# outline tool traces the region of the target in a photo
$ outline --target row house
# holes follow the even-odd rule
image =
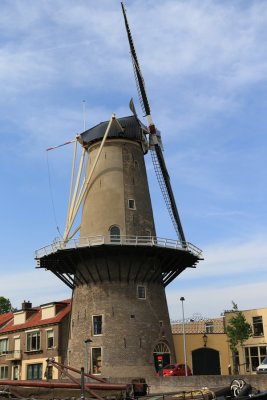
[[[47,367],[46,359],[52,357],[58,362],[63,363],[67,363],[67,350],[71,302],[70,300],[65,300],[61,302],[54,302],[33,307],[31,303],[24,301],[22,304],[22,309],[12,313],[0,315],[0,380],[9,379],[13,380],[40,379],[59,379],[59,373],[57,369],[51,367]]]

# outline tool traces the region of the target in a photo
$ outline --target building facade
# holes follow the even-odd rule
[[[242,310],[246,320],[252,327],[252,336],[245,342],[243,346],[238,346],[239,372],[242,374],[248,374],[255,373],[257,367],[267,355],[267,308],[258,308],[260,309]],[[234,312],[228,311],[230,312],[225,312],[225,323],[227,324],[230,318],[234,316]],[[232,366],[232,359],[229,360]]]
[[[231,374],[233,370],[233,359],[225,329],[231,318],[235,315],[235,311],[226,311],[222,317],[211,319],[201,319],[197,320],[191,319],[186,320],[184,324],[185,330],[186,352],[186,360],[194,375],[218,374],[223,375]],[[252,327],[252,335],[243,345],[238,347],[238,360],[239,374],[243,375],[256,373],[256,368],[267,355],[267,308],[258,308],[260,309],[242,310],[246,320]],[[172,323],[172,329],[177,363],[184,363],[184,344],[183,325],[182,321]]]
[[[184,340],[185,338],[186,358],[187,363],[194,375],[225,375],[229,373],[229,358],[230,356],[228,343],[224,327],[224,317],[209,319],[197,319],[185,320],[184,327],[185,336],[183,333],[183,324],[181,321],[172,324],[172,328],[177,362],[183,364],[185,359],[184,352]]]
[[[23,302],[21,310],[0,316],[0,380],[10,379],[14,380],[51,379],[58,379],[58,370],[47,367],[46,359],[52,357],[58,362],[66,363],[68,334],[69,328],[69,317],[71,306],[69,299],[61,302],[54,302],[36,307],[32,307],[31,302]]]

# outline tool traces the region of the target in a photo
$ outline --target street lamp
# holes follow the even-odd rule
[[[207,345],[208,337],[205,332],[203,336],[202,339],[203,337],[203,343],[205,348]]]
[[[181,297],[180,300],[182,304],[182,318],[183,334],[183,338],[184,352],[184,356],[185,372],[185,376],[189,375],[188,374],[187,367],[187,363],[186,346],[186,340],[185,329],[184,312],[184,304],[185,298],[183,297]]]
[[[85,366],[85,373],[88,374],[89,374],[89,370],[88,357],[88,349],[87,345],[91,343],[93,341],[89,338],[84,341],[84,352],[85,364],[84,362]],[[85,378],[86,382],[88,381],[88,377]]]

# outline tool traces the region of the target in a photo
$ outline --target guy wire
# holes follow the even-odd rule
[[[48,178],[49,188],[50,196],[52,207],[54,220],[56,227],[57,231],[62,239],[63,239],[63,237],[60,231],[57,221],[55,206],[54,201],[52,186],[52,182],[51,177],[50,168],[48,155],[48,151],[46,151],[47,166],[48,172]]]

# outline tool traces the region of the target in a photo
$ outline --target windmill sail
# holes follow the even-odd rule
[[[156,129],[151,116],[151,112],[144,81],[139,64],[136,53],[133,40],[127,18],[123,3],[121,3],[130,49],[138,92],[140,102],[143,111],[148,120],[151,141],[151,149],[152,159],[158,182],[162,192],[164,199],[167,208],[175,230],[182,243],[185,245],[186,241],[179,215],[171,185],[170,179],[162,151],[157,138]]]

